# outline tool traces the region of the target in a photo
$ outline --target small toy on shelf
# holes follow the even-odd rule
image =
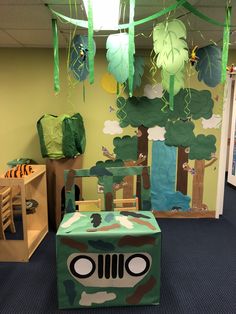
[[[33,171],[32,166],[31,166],[27,164],[19,164],[21,165],[17,165],[16,167],[9,170],[5,173],[5,178],[21,178],[30,174],[34,172]]]

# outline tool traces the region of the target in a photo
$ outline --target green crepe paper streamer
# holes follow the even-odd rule
[[[221,83],[224,83],[226,79],[226,69],[228,61],[229,40],[230,34],[230,29],[231,11],[231,7],[227,7],[226,9],[226,13],[225,22],[226,26],[224,28],[223,42],[222,61],[221,79]]]
[[[89,0],[88,3],[88,52],[89,70],[89,80],[90,84],[93,84],[94,82],[94,52],[93,33],[93,14],[92,9],[91,0]]]
[[[134,55],[135,51],[134,36],[134,16],[135,4],[135,0],[130,0],[130,6],[129,25],[129,76],[128,80],[129,90],[129,96],[132,97],[133,89],[133,84],[134,66]]]
[[[189,3],[185,0],[175,0],[178,1],[174,4],[152,15],[140,20],[138,20],[134,22],[134,26],[140,25],[150,21],[158,18],[182,6],[190,12],[211,24],[213,24],[219,26],[226,26],[226,25],[214,19],[208,17],[199,11],[195,8]],[[63,15],[50,8],[50,6],[46,5],[50,10],[53,13],[59,17],[72,24],[78,26],[85,28],[88,28],[88,22],[83,20],[73,19]],[[118,29],[125,29],[129,28],[129,23],[125,24],[118,25]],[[236,25],[231,25],[232,27]]]
[[[140,20],[134,22],[134,26],[140,25],[150,21],[158,18],[172,11],[177,9],[177,8],[182,6],[187,0],[179,0],[179,2],[172,5],[152,15]],[[129,27],[129,24],[122,24],[118,26],[118,29],[125,29]]]
[[[57,94],[60,90],[59,73],[59,61],[58,44],[58,34],[57,25],[57,21],[56,19],[52,19],[52,26],[53,36],[54,54],[54,90]]]
[[[155,19],[164,15],[182,6],[187,0],[179,0],[178,2],[154,14],[150,16],[140,20],[134,21],[134,26],[140,25]],[[85,28],[88,28],[88,22],[83,20],[73,19],[63,15],[50,8],[50,7],[51,6],[47,5],[52,13],[53,13],[59,17],[72,24],[78,26]],[[129,23],[125,24],[122,24],[118,26],[118,29],[125,29],[129,28]]]
[[[74,25],[85,28],[88,28],[88,21],[81,20],[70,18],[52,9],[51,9],[49,5],[47,5],[52,13],[56,15],[62,19]]]
[[[174,103],[174,89],[175,75],[170,75],[169,90],[169,102],[170,110],[173,111]]]
[[[222,26],[226,27],[228,25],[223,23],[222,23],[214,19],[210,18],[199,11],[188,2],[186,1],[183,2],[185,3],[181,3],[183,1],[179,0],[176,0],[179,4],[180,2],[182,6],[193,14],[206,21],[211,24],[218,26]]]

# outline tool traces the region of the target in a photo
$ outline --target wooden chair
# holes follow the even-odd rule
[[[113,200],[114,206],[114,210],[119,210],[117,211],[125,210],[129,210],[127,211],[131,210],[138,211],[138,197],[137,197],[133,199],[115,199]],[[121,205],[119,204],[123,205],[122,207],[116,205]],[[128,206],[127,208],[127,204],[129,204],[132,206]],[[125,203],[125,207],[123,204]]]
[[[79,211],[84,211],[88,211],[89,209],[89,205],[91,205],[91,204],[96,206],[99,209],[97,210],[101,210],[101,199],[97,199],[99,200],[87,200],[75,201],[75,205],[78,205],[79,207]],[[82,208],[81,210],[80,209],[80,204]],[[85,205],[84,207],[83,209],[83,205]]]
[[[13,215],[12,200],[12,191],[11,187],[5,187],[1,189],[0,190],[0,239],[6,240],[5,234],[4,232],[8,226],[9,226],[12,233],[14,233],[16,232]]]

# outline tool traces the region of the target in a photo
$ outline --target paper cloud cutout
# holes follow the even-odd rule
[[[166,131],[164,127],[154,126],[156,127],[149,128],[148,131],[148,139],[151,140],[158,141],[156,140],[162,141],[166,140],[165,139],[164,135]]]
[[[144,96],[145,96],[150,99],[159,98],[161,98],[163,95],[163,88],[161,84],[159,82],[158,84],[152,85],[149,84],[145,85],[144,90]]]
[[[202,127],[205,129],[210,129],[214,128],[216,129],[221,127],[222,117],[220,115],[216,115],[214,113],[210,119],[206,119],[202,118]]]
[[[119,134],[123,133],[123,129],[120,126],[118,121],[114,120],[106,120],[104,123],[103,133],[107,134],[116,135],[114,134]]]

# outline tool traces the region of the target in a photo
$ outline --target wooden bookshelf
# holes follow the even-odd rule
[[[9,240],[0,240],[0,261],[10,261],[27,262],[47,233],[48,231],[48,218],[47,199],[46,176],[46,167],[43,165],[32,165],[33,173],[22,178],[5,178],[3,174],[0,177],[0,186],[11,186],[13,190],[13,205],[14,203],[14,198],[16,199],[15,203],[21,208],[17,210],[19,215],[19,211],[22,217],[23,239]],[[33,199],[37,201],[38,205],[34,213],[27,214],[26,205],[26,199]]]

